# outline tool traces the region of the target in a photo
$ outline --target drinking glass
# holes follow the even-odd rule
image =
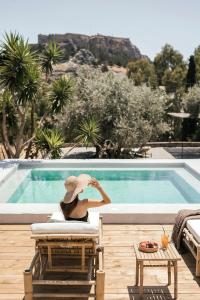
[[[162,250],[163,248],[164,250],[168,248],[169,240],[169,235],[165,234],[164,233],[161,237]]]

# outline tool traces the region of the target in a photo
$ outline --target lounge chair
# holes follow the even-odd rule
[[[55,299],[60,298],[74,298],[76,299],[94,296],[96,300],[104,300],[104,286],[105,274],[103,270],[103,247],[101,246],[102,228],[102,223],[98,213],[90,212],[88,222],[72,221],[65,221],[61,211],[53,214],[47,223],[31,224],[32,234],[31,238],[35,240],[35,254],[29,268],[24,271],[24,282],[25,300],[31,300],[37,298],[43,299],[47,297]],[[92,295],[90,291],[92,287],[95,289]]]
[[[140,146],[142,147],[134,148],[132,149],[133,153],[134,153],[135,157],[141,157],[143,158],[152,157],[152,153],[150,152],[151,148],[150,146]]]
[[[193,219],[186,221],[186,226],[183,231],[183,241],[189,250],[190,250],[196,261],[196,276],[200,277],[200,219]]]

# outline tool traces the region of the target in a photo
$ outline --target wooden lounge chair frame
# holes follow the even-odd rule
[[[200,277],[200,243],[198,243],[192,234],[188,229],[189,228],[184,228],[183,233],[183,241],[194,257],[196,261],[196,270],[195,272],[197,277]]]
[[[24,271],[24,284],[25,300],[32,300],[38,298],[52,298],[56,299],[61,298],[80,298],[93,297],[97,300],[104,300],[104,291],[105,273],[103,269],[104,263],[104,253],[102,245],[101,247],[102,229],[102,220],[100,217],[99,234],[42,234],[32,235],[31,238],[35,240],[35,254],[29,268]],[[94,286],[95,293],[91,294],[75,293],[70,293],[40,292],[34,291],[34,286],[66,286]],[[63,272],[87,274],[87,280],[45,280],[43,277],[44,272]],[[63,256],[71,260],[75,259],[79,261],[78,265],[68,267],[64,265],[56,267],[54,259],[57,256]]]
[[[135,156],[136,157],[140,157],[145,158],[152,157],[152,153],[150,152],[151,148],[150,146],[141,146],[138,148],[133,148],[133,152]],[[149,155],[148,153],[149,151]]]

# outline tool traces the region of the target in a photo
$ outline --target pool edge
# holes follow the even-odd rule
[[[170,224],[174,223],[174,219],[179,209],[187,208],[188,209],[196,209],[200,206],[192,204],[178,205],[179,204],[171,205],[166,205],[162,207],[158,204],[154,205],[144,205],[140,204],[136,206],[133,203],[128,206],[119,203],[117,206],[113,205],[109,208],[105,206],[100,212],[103,217],[104,224],[119,224],[123,223],[132,224]],[[140,159],[136,160],[96,160],[55,160],[51,161],[47,160],[7,160],[3,162],[15,167],[20,164],[28,166],[35,164],[36,167],[40,166],[45,167],[55,167],[60,166],[65,167],[69,167],[80,165],[85,167],[89,166],[116,167],[120,167],[125,166],[132,167],[141,165],[143,167],[149,166],[153,167],[164,166],[172,166],[185,167],[188,171],[190,170],[200,176],[200,159],[190,160],[192,159],[174,160],[165,159],[153,160],[144,160]],[[36,211],[27,205],[25,210],[17,209],[17,205],[11,206],[7,203],[0,203],[0,224],[29,224],[35,222],[44,222],[50,214],[57,209],[57,205],[48,205],[42,206],[36,204],[35,208],[37,208],[38,213],[34,213]],[[33,213],[29,212],[33,210]]]

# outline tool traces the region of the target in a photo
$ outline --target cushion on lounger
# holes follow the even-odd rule
[[[58,212],[54,212],[51,216],[49,220],[49,222],[68,222],[72,223],[73,222],[77,223],[78,222],[83,222],[81,221],[72,220],[70,221],[65,220],[63,213],[60,211],[56,211]],[[99,222],[99,213],[97,212],[89,212],[88,217],[88,219],[87,223],[96,222],[97,218]]]
[[[188,220],[186,224],[186,226],[191,233],[199,244],[200,242],[200,219],[195,219],[193,220]]]
[[[54,222],[40,223],[36,223],[31,225],[32,233],[35,234],[57,234],[61,233],[76,234],[97,234],[99,231],[99,214],[95,212],[89,212],[89,222],[74,221]]]
[[[56,212],[54,212],[51,216],[49,220],[49,222],[65,222],[66,221],[62,212],[58,211]]]

